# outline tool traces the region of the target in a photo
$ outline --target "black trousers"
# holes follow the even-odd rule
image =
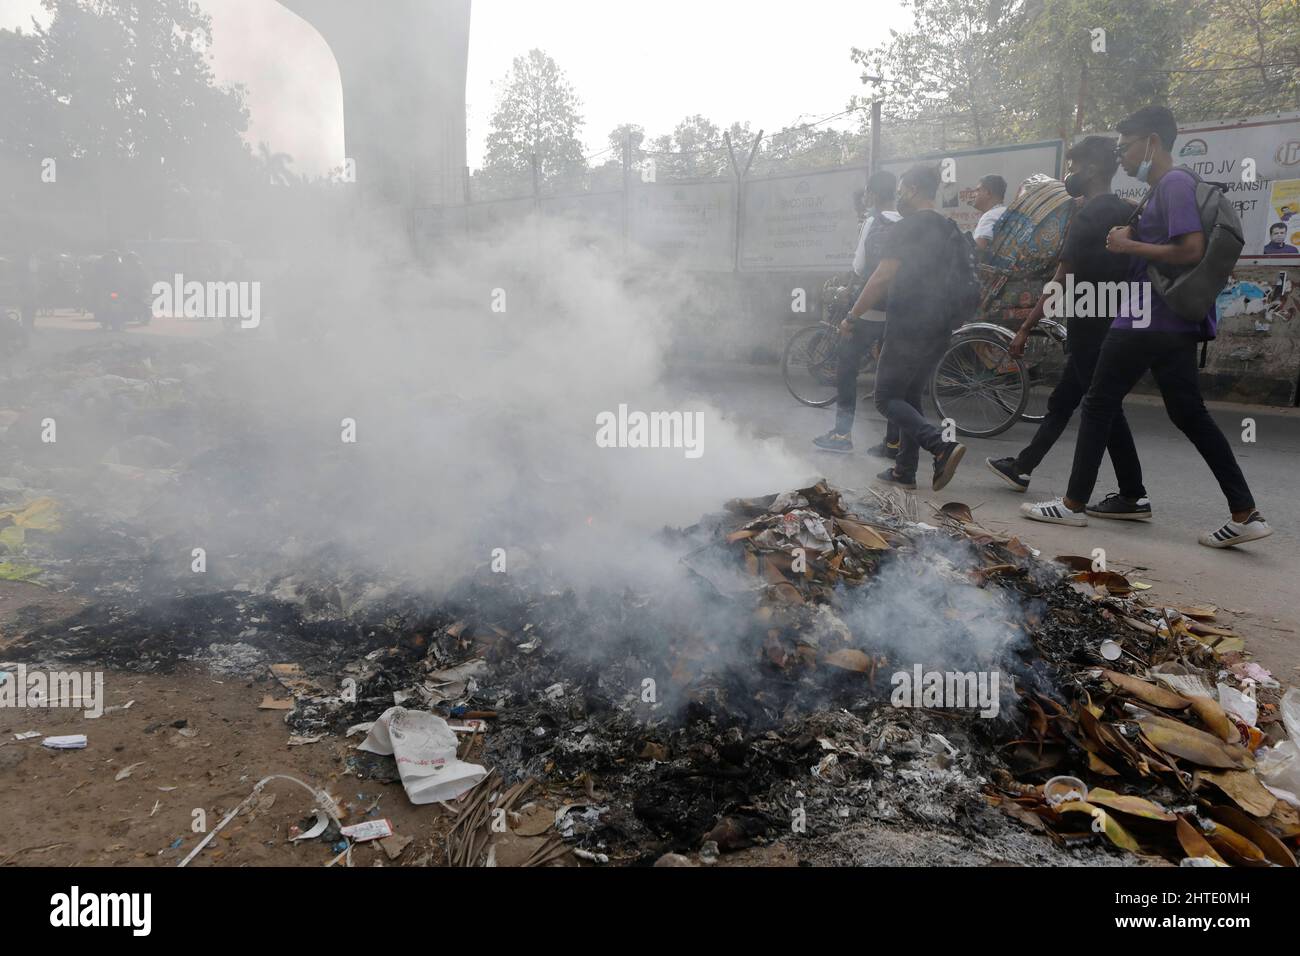
[[[1049,398],[1045,417],[1028,445],[1016,458],[1016,467],[1021,474],[1032,474],[1065,431],[1076,410],[1083,401],[1092,382],[1103,342],[1107,333],[1107,326],[1095,322],[1090,325],[1073,322],[1069,326],[1067,360],[1061,380]],[[1128,499],[1137,500],[1146,497],[1140,460],[1130,428],[1121,407],[1115,414],[1106,446],[1117,478],[1119,492]]]
[[[1152,331],[1112,330],[1103,344],[1091,387],[1083,403],[1082,419],[1067,496],[1074,501],[1088,503],[1095,487],[1101,460],[1123,400],[1149,369],[1162,395],[1169,418],[1188,437],[1215,476],[1232,512],[1252,511],[1256,504],[1228,441],[1206,409],[1199,387],[1197,357],[1198,335]]]
[[[921,400],[932,380],[935,370],[949,346],[949,338],[945,333],[932,341],[888,338],[880,360],[876,379],[875,400],[878,411],[898,430],[901,445],[894,472],[907,480],[916,478],[920,448],[936,455],[944,446],[941,429],[925,420]]]
[[[875,345],[884,338],[885,322],[855,321],[852,337],[842,340],[838,358],[837,373],[837,414],[835,431],[840,434],[851,435],[855,420],[859,390],[858,381],[863,361]],[[892,424],[887,427],[886,441],[891,444],[898,444],[898,431]]]

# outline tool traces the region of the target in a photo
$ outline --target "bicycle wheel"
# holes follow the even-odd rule
[[[1025,407],[1021,415],[1023,422],[1040,423],[1046,416],[1048,399],[1061,380],[1066,362],[1063,342],[1041,326],[1029,334],[1022,363],[1025,367],[1028,385],[1028,392]]]
[[[792,395],[803,404],[811,407],[824,408],[835,403],[837,395],[837,373],[840,338],[837,330],[825,324],[803,328],[791,338],[783,358],[782,371],[786,386]]]
[[[1008,342],[990,333],[957,335],[936,370],[932,385],[932,397],[941,418],[955,422],[959,434],[970,437],[992,437],[1003,433],[1020,419],[1029,395],[1028,382],[1024,366],[1010,355]]]

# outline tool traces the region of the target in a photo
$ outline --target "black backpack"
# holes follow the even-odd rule
[[[975,319],[982,301],[982,290],[977,277],[977,247],[972,236],[962,232],[955,222],[948,220],[950,231],[945,240],[942,258],[945,271],[941,281],[949,304],[948,329],[953,330]]]

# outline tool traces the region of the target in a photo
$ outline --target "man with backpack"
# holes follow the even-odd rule
[[[841,341],[837,367],[837,411],[835,427],[827,434],[814,439],[814,445],[825,451],[847,454],[853,451],[852,435],[858,397],[858,379],[864,357],[883,337],[885,317],[882,311],[872,311],[856,322],[846,318],[840,326]],[[863,284],[870,279],[887,253],[891,229],[902,217],[893,209],[898,180],[891,172],[881,170],[870,176],[864,196],[867,211],[854,261],[854,273]],[[878,457],[895,458],[899,447],[897,432],[891,425],[884,443],[869,450],[868,454]],[[856,302],[861,290],[859,285],[851,301]]]
[[[1176,120],[1169,109],[1150,105],[1124,120],[1118,128],[1121,138],[1115,152],[1128,174],[1149,183],[1151,190],[1136,216],[1136,226],[1116,226],[1106,238],[1107,251],[1133,257],[1129,278],[1138,292],[1123,303],[1101,350],[1093,382],[1086,398],[1066,497],[1021,508],[1031,520],[1075,526],[1087,525],[1088,503],[1095,486],[1102,457],[1123,400],[1148,370],[1152,372],[1172,422],[1190,439],[1219,482],[1231,512],[1230,521],[1198,539],[1207,547],[1228,548],[1270,536],[1272,531],[1259,511],[1227,439],[1207,411],[1198,384],[1197,345],[1214,337],[1217,319],[1214,300],[1241,247],[1240,220],[1233,237],[1231,208],[1189,170],[1174,167],[1171,151],[1177,138]],[[1210,236],[1203,210],[1216,217]]]
[[[886,313],[886,340],[877,371],[875,394],[877,408],[900,432],[901,446],[895,464],[877,477],[880,482],[915,490],[920,448],[933,455],[933,490],[942,490],[952,479],[967,449],[959,443],[945,440],[940,429],[925,420],[921,403],[924,392],[948,347],[952,330],[974,312],[980,298],[973,268],[971,245],[955,224],[934,210],[940,179],[937,168],[917,165],[904,174],[899,184],[897,208],[903,219],[891,229],[889,249],[849,314],[852,321],[883,305]]]
[[[1049,300],[1065,288],[1098,290],[1106,283],[1126,282],[1131,265],[1129,258],[1106,251],[1106,239],[1113,228],[1127,224],[1136,208],[1110,191],[1118,165],[1113,137],[1089,136],[1072,147],[1067,154],[1070,172],[1065,181],[1067,192],[1084,203],[1071,221],[1054,278],[1014,338],[1010,351],[1015,357],[1023,357],[1028,337],[1042,318]],[[1107,297],[1096,295],[1096,315],[1077,315],[1067,302],[1067,362],[1060,381],[1048,399],[1046,416],[1028,445],[1015,457],[986,460],[989,468],[1016,491],[1027,492],[1033,472],[1062,435],[1090,387],[1104,339],[1114,317],[1103,305]],[[1121,408],[1115,416],[1107,446],[1119,485],[1119,492],[1107,498],[1088,514],[1127,520],[1148,520],[1152,516],[1134,440]]]

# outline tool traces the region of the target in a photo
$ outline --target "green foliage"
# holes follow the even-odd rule
[[[852,50],[851,56],[863,69],[864,86],[885,102],[885,152],[891,155],[1074,135],[1081,106],[1084,132],[1111,130],[1126,114],[1153,102],[1168,102],[1182,120],[1221,118],[1296,109],[1300,95],[1300,5],[1294,0],[910,0],[914,24],[873,48]]]
[[[249,120],[242,89],[216,87],[205,51],[211,37],[211,19],[189,0],[44,0],[51,15],[48,26],[29,33],[0,32],[0,101],[19,104],[14,121],[0,126],[0,150],[12,156],[78,159],[113,169],[117,178],[155,187],[190,188],[223,183],[251,167],[250,155],[241,138]]]
[[[1294,0],[1206,0],[1196,7],[1197,18],[1183,58],[1183,65],[1213,72],[1176,74],[1172,91],[1176,110],[1202,119],[1263,114],[1278,111],[1295,111],[1300,102],[1300,34],[1300,4]]]
[[[479,185],[491,195],[527,195],[531,190],[535,162],[539,190],[546,191],[583,184],[586,168],[579,132],[583,124],[580,101],[572,85],[553,59],[540,50],[534,49],[524,56],[516,58],[503,84],[487,138],[484,167],[478,179]]]

